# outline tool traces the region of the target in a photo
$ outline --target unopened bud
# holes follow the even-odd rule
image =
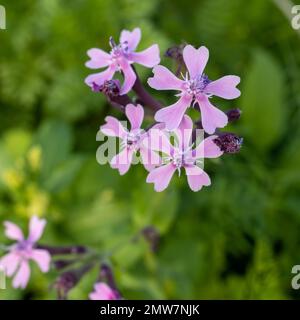
[[[175,46],[168,48],[166,52],[165,51],[165,56],[178,61],[183,61],[183,50],[185,46],[185,44],[180,44],[182,45]]]
[[[151,248],[152,251],[155,252],[158,250],[159,240],[160,242],[160,237],[158,231],[152,226],[148,226],[143,229],[142,232],[141,232],[145,239],[149,244]]]
[[[114,292],[116,299],[121,299],[121,295],[118,290],[116,285],[115,280],[112,269],[108,264],[104,263],[102,263],[100,269],[99,281],[105,281]]]
[[[53,286],[57,291],[58,297],[59,300],[63,300],[67,299],[67,295],[70,290],[75,287],[78,282],[79,282],[83,275],[91,269],[92,265],[86,265],[78,269],[76,269],[70,270],[63,273],[58,277]]]
[[[235,121],[239,119],[241,115],[241,110],[237,108],[236,109],[232,109],[227,111],[226,114],[228,118],[228,121],[231,122]]]
[[[118,80],[107,80],[109,81],[105,81],[103,85],[101,86],[100,91],[104,93],[104,94],[110,98],[112,98],[116,97],[120,95],[120,84]]]
[[[218,136],[218,137],[214,139],[214,141],[219,148],[225,153],[231,153],[231,154],[239,152],[243,142],[243,138],[239,137],[233,133],[225,133]]]

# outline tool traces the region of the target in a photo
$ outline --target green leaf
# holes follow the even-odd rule
[[[178,200],[177,193],[171,189],[161,193],[157,193],[153,190],[153,186],[151,185],[144,184],[133,193],[133,202],[132,200],[133,207],[132,216],[136,227],[141,228],[145,227],[147,225],[152,225],[156,227],[162,233],[166,233],[171,225],[176,216],[176,211],[178,204]]]
[[[244,128],[246,137],[250,140],[257,149],[266,151],[276,143],[282,134],[285,122],[285,106],[283,102],[285,86],[281,68],[270,54],[260,50],[254,52],[253,60],[250,66],[243,83],[241,105],[243,111],[242,124]]]
[[[70,185],[78,173],[83,163],[83,157],[79,156],[72,156],[72,158],[66,161],[60,165],[56,168],[55,169],[52,175],[47,179],[46,180],[45,185],[46,189],[47,189],[52,192],[58,192],[67,187]]]
[[[15,159],[19,157],[22,157],[27,150],[30,145],[31,140],[31,136],[30,132],[18,128],[14,128],[6,132],[3,138],[3,141],[4,147],[8,155]]]
[[[45,178],[49,178],[49,176],[52,172],[53,169],[67,159],[71,149],[72,143],[72,135],[70,126],[63,122],[50,120],[43,123],[37,134],[37,139],[36,143],[42,147],[42,176]]]

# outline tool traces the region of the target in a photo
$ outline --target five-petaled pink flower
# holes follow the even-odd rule
[[[94,290],[89,296],[90,300],[119,300],[120,298],[119,294],[114,290],[107,285],[107,284],[103,282],[99,282],[94,285]]]
[[[4,222],[5,230],[5,235],[9,238],[17,241],[17,243],[9,247],[9,253],[0,259],[0,265],[4,267],[7,276],[11,276],[15,275],[13,281],[13,288],[25,288],[29,280],[30,274],[29,260],[34,260],[38,265],[42,272],[48,272],[51,258],[49,253],[45,250],[35,248],[35,244],[40,238],[43,232],[46,222],[46,221],[35,216],[33,216],[30,221],[29,226],[29,235],[27,239],[25,239],[21,230],[18,226],[11,222]]]
[[[183,80],[179,79],[166,68],[160,65],[156,66],[153,70],[154,76],[148,80],[148,84],[153,88],[159,90],[179,90],[179,100],[174,104],[158,111],[155,116],[156,121],[164,123],[168,130],[173,130],[178,127],[188,107],[192,104],[198,103],[201,111],[201,118],[203,127],[206,132],[210,134],[214,133],[217,128],[223,128],[228,123],[227,115],[215,107],[210,103],[209,98],[214,95],[227,99],[233,99],[239,97],[240,91],[235,87],[240,81],[240,77],[231,75],[223,77],[215,81],[210,81],[203,72],[209,57],[209,52],[207,48],[203,46],[196,50],[192,45],[187,45],[183,51],[183,58],[187,68],[188,72]]]
[[[107,136],[119,137],[121,140],[121,152],[113,157],[110,162],[111,167],[118,170],[121,175],[125,174],[129,169],[133,159],[133,156],[139,151],[144,167],[148,170],[153,169],[154,165],[159,163],[159,156],[154,152],[146,148],[142,142],[147,137],[147,133],[141,127],[144,116],[144,108],[140,105],[128,104],[125,108],[125,114],[129,120],[131,127],[129,131],[124,127],[120,121],[113,117],[109,116],[105,118],[106,124],[100,127],[100,130]]]
[[[204,186],[209,186],[211,182],[209,177],[205,171],[200,167],[204,158],[215,158],[221,156],[223,152],[220,149],[213,141],[217,136],[211,136],[205,139],[197,146],[193,150],[192,139],[193,123],[190,117],[184,114],[182,121],[179,126],[174,132],[177,141],[176,146],[171,144],[166,130],[159,130],[155,128],[150,130],[148,138],[144,142],[148,147],[165,155],[163,158],[163,165],[152,170],[148,175],[146,181],[149,183],[154,183],[154,189],[158,192],[162,191],[167,188],[173,175],[177,169],[180,175],[180,172],[183,167],[186,173],[189,186],[194,191],[199,191]]]
[[[137,63],[147,67],[152,68],[160,62],[159,49],[158,45],[155,44],[140,52],[135,52],[141,38],[141,31],[138,27],[131,32],[127,30],[123,30],[120,37],[120,44],[117,45],[111,37],[110,40],[111,52],[107,53],[100,49],[95,48],[91,49],[87,52],[88,56],[91,58],[86,64],[87,67],[93,69],[108,67],[105,71],[88,76],[84,82],[91,87],[100,86],[107,80],[112,79],[116,71],[122,71],[124,78],[124,83],[121,89],[120,95],[126,94],[129,90],[130,91],[134,84],[137,76],[131,66],[132,63]]]

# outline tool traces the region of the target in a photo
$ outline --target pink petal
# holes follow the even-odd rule
[[[184,115],[180,124],[177,130],[176,131],[176,136],[178,140],[178,145],[181,150],[185,150],[190,146],[191,138],[193,130],[193,122],[189,116],[188,115]]]
[[[13,253],[8,253],[0,259],[0,266],[4,267],[6,275],[9,277],[13,275],[15,272],[18,266],[20,261],[20,257],[17,254]]]
[[[155,115],[155,119],[156,121],[161,122],[165,124],[167,130],[172,130],[177,129],[187,109],[190,105],[192,98],[189,96],[181,96],[179,100],[174,104],[170,106],[164,108],[157,111]]]
[[[120,121],[113,117],[109,116],[108,115],[105,119],[106,123],[100,127],[101,132],[107,136],[117,137],[122,138],[125,136],[126,132],[126,131]]]
[[[199,49],[195,49],[192,45],[186,45],[183,51],[183,58],[189,72],[190,78],[194,78],[202,74],[208,61],[209,57],[209,52],[207,48],[203,46],[202,45]]]
[[[111,64],[105,71],[99,73],[88,75],[90,76],[86,77],[85,82],[88,86],[92,87],[94,82],[96,84],[99,86],[103,85],[104,82],[108,80],[111,80],[116,70],[116,69],[115,65]]]
[[[155,152],[142,146],[139,151],[142,159],[142,162],[146,170],[149,171],[153,170],[155,167],[161,164],[161,159],[159,155]]]
[[[11,222],[7,221],[4,222],[5,231],[5,235],[10,239],[16,240],[20,241],[24,239],[23,233],[21,229],[15,224]]]
[[[40,219],[36,216],[32,216],[32,217],[29,224],[29,235],[28,239],[32,242],[35,242],[39,240],[42,235],[44,228],[46,224],[46,220],[44,219]]]
[[[222,155],[223,153],[219,147],[215,144],[213,140],[217,138],[217,136],[210,136],[202,141],[194,150],[195,157],[196,159],[201,158],[216,158]]]
[[[118,170],[120,174],[120,175],[124,175],[129,169],[132,161],[134,151],[133,150],[128,148],[124,148],[121,152],[113,157],[110,163],[111,167]]]
[[[190,167],[185,167],[185,170],[187,175],[188,183],[191,189],[191,190],[195,192],[200,190],[202,187],[203,186],[209,186],[211,183],[210,179],[206,172],[202,170],[202,169],[196,166],[188,166]]]
[[[130,122],[131,126],[131,130],[138,129],[141,127],[143,121],[144,115],[144,110],[142,106],[138,104],[137,106],[136,106],[132,104],[128,104],[125,109],[125,111],[126,115]]]
[[[205,91],[206,93],[221,97],[225,99],[234,99],[240,96],[240,90],[235,87],[240,83],[240,78],[237,76],[228,75],[230,76],[225,76],[217,80],[210,83],[206,86]]]
[[[158,64],[159,64],[160,61],[159,48],[157,44],[155,44],[140,52],[136,52],[129,54],[129,60],[147,67],[151,68]]]
[[[131,32],[127,30],[123,30],[121,33],[120,39],[120,43],[128,42],[127,43],[127,45],[130,51],[134,51],[138,45],[140,41],[141,37],[141,32],[140,28],[136,28]]]
[[[160,129],[159,130],[159,126],[155,126],[148,131],[148,137],[143,140],[142,144],[148,149],[155,151],[162,152],[166,154],[171,156],[172,155],[174,151],[174,147],[172,146],[170,142],[169,133],[164,130]]]
[[[48,251],[39,249],[34,249],[31,256],[31,259],[35,261],[38,265],[42,272],[47,272],[49,271],[51,258],[50,253],[49,255]]]
[[[121,68],[124,75],[124,82],[122,87],[120,91],[120,95],[123,95],[129,92],[132,88],[134,84],[136,79],[136,75],[129,63],[124,59],[122,59],[119,63]]]
[[[30,270],[29,265],[27,261],[23,261],[22,263],[21,261],[20,267],[15,276],[13,280],[13,287],[16,288],[25,288],[29,280],[30,274]]]
[[[157,90],[181,90],[182,86],[184,82],[178,78],[165,67],[161,65],[158,65],[153,68],[154,77],[148,79],[148,82],[149,86]]]
[[[94,69],[105,67],[109,65],[110,59],[110,55],[102,50],[101,49],[93,48],[89,50],[88,51],[87,53],[91,60],[87,61],[85,65],[89,68]]]
[[[168,164],[160,167],[159,167],[151,171],[148,175],[146,181],[148,183],[154,183],[154,187],[155,191],[160,192],[166,189],[168,186],[173,175],[176,170],[176,167],[171,163]]]
[[[198,101],[201,111],[201,117],[203,128],[207,133],[212,134],[215,132],[216,128],[222,128],[226,126],[228,122],[228,118],[225,113],[213,106],[205,95],[200,96],[202,97],[198,97],[197,101]]]
[[[95,291],[90,294],[89,297],[92,300],[117,300],[118,298],[114,291],[106,284],[104,283],[98,283],[94,286],[95,290]]]

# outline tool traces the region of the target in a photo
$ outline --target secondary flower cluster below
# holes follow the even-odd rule
[[[38,248],[37,241],[41,238],[46,224],[46,220],[40,219],[36,216],[34,216],[30,219],[29,226],[29,234],[27,238],[25,238],[21,229],[15,224],[9,221],[4,221],[5,235],[11,240],[15,240],[15,243],[7,247],[8,253],[0,259],[0,265],[4,270],[5,274],[9,277],[13,277],[13,281],[12,284],[14,288],[19,288],[24,289],[28,284],[31,272],[30,269],[30,260],[34,261],[38,266],[41,271],[45,273],[49,271],[50,267],[51,259],[50,253],[46,250]],[[95,291],[91,292],[89,296],[91,300],[118,300],[122,298],[119,293],[104,282],[97,282],[94,286]]]

